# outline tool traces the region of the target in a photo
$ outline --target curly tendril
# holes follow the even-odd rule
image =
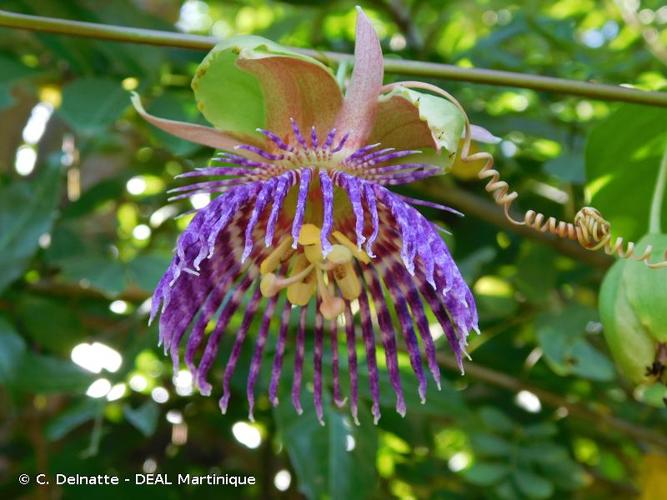
[[[621,237],[612,240],[610,223],[594,207],[584,207],[577,212],[573,222],[567,222],[531,209],[525,212],[522,220],[515,219],[510,213],[511,206],[518,197],[518,192],[510,190],[509,184],[501,179],[500,173],[493,168],[494,160],[490,153],[482,151],[470,154],[471,138],[470,122],[467,113],[455,97],[436,86],[428,83],[416,81],[406,81],[385,85],[382,90],[388,92],[397,87],[421,89],[435,93],[445,98],[455,106],[464,115],[464,136],[459,159],[466,164],[482,160],[484,164],[478,173],[480,180],[488,180],[484,189],[492,195],[496,204],[502,207],[506,218],[513,224],[526,226],[538,232],[549,233],[563,239],[577,241],[584,249],[596,251],[602,248],[607,255],[643,262],[649,268],[667,268],[667,249],[662,261],[650,262],[653,246],[649,244],[641,253],[636,250],[636,244],[631,241],[627,242]]]

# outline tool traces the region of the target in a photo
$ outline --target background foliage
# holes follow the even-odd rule
[[[383,417],[376,428],[364,413],[361,427],[352,426],[346,412],[328,404],[325,427],[319,426],[310,407],[298,418],[284,395],[277,411],[261,396],[253,425],[233,425],[247,420],[244,392],[247,362],[239,364],[229,415],[220,415],[215,399],[193,394],[187,375],[175,374],[156,345],[156,330],[146,325],[146,299],[167,263],[177,235],[188,219],[172,217],[191,208],[190,203],[167,204],[165,190],[176,185],[172,176],[205,163],[211,151],[173,138],[144,124],[129,105],[128,89],[141,92],[154,115],[200,121],[188,84],[202,52],[86,40],[0,29],[0,383],[1,496],[90,498],[86,488],[21,488],[15,479],[20,472],[111,473],[129,476],[138,471],[253,474],[258,484],[240,489],[96,488],[97,497],[209,498],[221,493],[250,498],[600,498],[657,497],[665,490],[667,410],[618,375],[602,339],[596,309],[598,287],[610,260],[544,239],[515,233],[502,222],[479,182],[465,169],[407,188],[421,197],[449,203],[469,214],[464,220],[429,212],[453,233],[449,242],[480,303],[482,335],[473,338],[466,376],[459,376],[443,345],[440,360],[447,376],[442,392],[430,391],[427,404],[419,405],[406,358],[406,394],[412,397],[405,420],[393,413],[391,393],[383,393]],[[586,0],[512,1],[373,0],[364,3],[390,56],[624,84],[655,90],[665,88],[665,59],[658,46],[667,39],[667,10],[659,0],[622,3],[637,11],[623,17],[615,3]],[[646,232],[650,197],[667,135],[665,110],[601,102],[527,90],[436,81],[460,98],[477,122],[504,139],[494,150],[499,169],[522,195],[520,202],[567,218],[588,201],[603,211],[622,235],[636,239]],[[226,36],[252,32],[289,45],[351,52],[355,14],[352,2],[119,0],[113,2],[8,0],[1,7],[18,12],[106,23]],[[94,341],[113,348],[123,358],[104,350],[86,358],[107,361],[101,373],[91,373],[72,361]],[[648,49],[639,31],[655,30],[658,42]],[[260,384],[266,394],[266,370]]]

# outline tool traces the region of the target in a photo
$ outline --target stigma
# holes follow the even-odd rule
[[[358,298],[362,289],[355,265],[358,261],[367,265],[371,260],[363,250],[359,250],[345,235],[335,230],[332,235],[336,242],[325,257],[321,245],[321,228],[313,224],[304,224],[301,229],[296,250],[290,245],[291,239],[286,236],[260,264],[260,289],[263,296],[269,298],[286,289],[288,301],[295,306],[306,306],[313,297],[317,297],[320,312],[325,319],[332,320],[345,312],[345,301],[352,301]],[[281,269],[287,273],[284,277],[279,274]]]

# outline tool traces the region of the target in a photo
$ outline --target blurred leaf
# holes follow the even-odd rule
[[[560,375],[574,374],[594,380],[610,380],[614,378],[614,369],[609,359],[589,344],[586,338],[586,324],[597,317],[595,311],[584,307],[575,305],[557,313],[544,314],[537,319],[537,336],[548,363],[553,370]]]
[[[554,250],[547,246],[526,241],[521,246],[521,252],[516,264],[517,266],[517,274],[515,277],[516,288],[523,293],[528,301],[533,303],[547,300],[555,285],[557,277],[557,270],[554,265],[554,260],[556,255]]]
[[[508,433],[512,432],[514,428],[514,424],[511,419],[498,409],[491,407],[484,407],[479,410],[479,414],[486,427],[490,429],[496,430],[502,433]]]
[[[128,405],[123,406],[123,412],[127,421],[143,434],[144,436],[148,437],[154,434],[157,426],[159,415],[159,409],[157,404],[150,400],[148,400],[138,408],[134,409]]]
[[[28,260],[37,249],[40,236],[50,231],[55,217],[55,209],[60,195],[59,168],[54,165],[42,169],[34,179],[16,181],[0,189],[0,291],[22,274],[27,264]]]
[[[667,130],[664,125],[667,121],[667,112],[664,108],[624,104],[611,115],[594,128],[589,137],[586,149],[586,188],[590,198],[590,204],[600,210],[603,216],[610,221],[615,232],[630,240],[639,238],[647,232],[649,209],[657,176],[660,159],[667,144]],[[667,209],[663,208],[663,219],[667,220]]]
[[[553,493],[554,488],[552,483],[532,472],[525,470],[517,470],[514,474],[514,478],[520,491],[530,498],[536,498],[540,499],[550,497]]]
[[[509,466],[505,464],[495,463],[476,463],[468,469],[464,471],[463,475],[467,481],[479,486],[489,486],[497,483],[510,472]]]
[[[137,286],[143,290],[152,291],[167,268],[170,262],[170,258],[164,256],[147,254],[139,256],[128,263],[128,279]]]
[[[129,94],[121,87],[119,82],[111,79],[90,77],[76,80],[63,88],[63,100],[59,113],[77,133],[90,136],[104,132],[122,113],[130,105]]]
[[[330,498],[361,499],[370,498],[376,487],[376,475],[375,464],[377,448],[377,430],[364,408],[360,406],[360,416],[361,426],[355,426],[348,415],[342,413],[333,407],[330,400],[326,397],[325,404],[324,426],[319,424],[311,405],[305,405],[304,414],[300,416],[287,404],[279,405],[274,411],[277,425],[282,435],[283,441],[299,479],[299,489],[308,499]]]
[[[470,435],[471,444],[476,453],[485,456],[496,457],[509,455],[512,451],[513,446],[504,439],[492,434],[476,432]]]
[[[63,277],[70,280],[78,282],[84,280],[89,285],[111,296],[121,293],[126,287],[125,265],[122,262],[101,256],[84,254],[86,255],[66,259],[59,262],[63,272]]]
[[[18,310],[21,320],[21,325],[30,338],[35,341],[41,346],[62,354],[68,354],[78,338],[81,338],[83,328],[77,316],[63,304],[45,298],[30,296],[22,299],[18,305]]]
[[[25,341],[4,318],[0,317],[0,383],[4,384],[8,384],[13,380],[20,365],[26,349]]]
[[[95,418],[103,409],[107,401],[87,397],[77,404],[69,407],[62,413],[50,421],[46,429],[46,435],[49,440],[54,441],[60,439],[77,427],[86,422]]]
[[[543,169],[546,172],[560,180],[576,184],[583,184],[585,180],[584,159],[582,153],[568,152],[545,162]]]
[[[191,92],[178,92],[168,90],[151,102],[147,110],[150,113],[157,116],[174,120],[193,123],[202,122],[201,115],[197,110]],[[159,143],[164,145],[174,154],[180,156],[188,156],[192,154],[201,147],[198,144],[180,139],[157,128],[150,126],[149,132]]]
[[[93,380],[91,375],[69,361],[64,359],[27,352],[23,357],[14,382],[12,386],[21,390],[32,393],[83,393]]]

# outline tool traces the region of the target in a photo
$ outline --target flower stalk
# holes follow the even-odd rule
[[[387,58],[384,62],[385,72],[411,76],[429,78],[438,78],[490,85],[515,87],[597,99],[626,102],[663,107],[667,107],[667,93],[637,90],[615,85],[602,84],[520,73],[479,68],[463,68],[453,65]],[[21,14],[0,10],[0,26],[12,28],[106,40],[199,50],[209,50],[221,40],[214,37],[85,22]],[[352,55],[346,54],[294,48],[295,52],[310,56],[324,62],[336,62],[351,61]]]

